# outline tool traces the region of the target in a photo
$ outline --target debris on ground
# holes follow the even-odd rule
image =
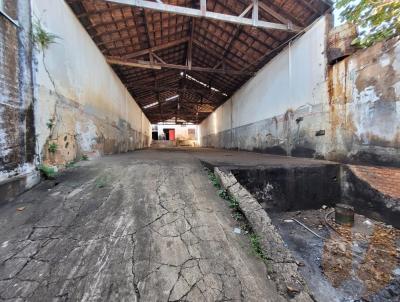
[[[239,228],[234,228],[233,232],[236,234],[241,234],[241,229]]]
[[[24,207],[19,207],[15,210],[20,211],[22,211],[26,208]]]
[[[333,213],[331,208],[314,210],[309,210],[290,212],[283,212],[271,214],[272,221],[297,259],[297,263],[302,263],[299,268],[305,278],[309,282],[309,286],[316,295],[317,301],[372,301],[376,302],[391,301],[400,301],[400,271],[399,260],[400,230],[361,215],[355,214],[354,227],[336,224],[333,215],[325,217],[329,213]],[[286,223],[294,217],[303,225],[313,231],[311,232],[297,223]]]

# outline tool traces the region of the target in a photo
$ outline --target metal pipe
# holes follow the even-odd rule
[[[325,240],[327,239],[323,237],[318,234],[302,223],[296,219],[294,218],[291,219],[300,225],[313,234],[319,238],[323,240]]]
[[[4,16],[4,17],[12,23],[18,28],[20,27],[18,22],[12,18],[0,8],[0,15]]]

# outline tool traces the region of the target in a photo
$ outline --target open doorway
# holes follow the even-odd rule
[[[166,128],[162,130],[164,134],[165,140],[169,140],[171,141],[175,140],[175,129]]]

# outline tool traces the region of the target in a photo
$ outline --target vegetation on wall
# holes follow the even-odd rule
[[[58,147],[58,146],[57,144],[53,142],[54,143],[50,143],[49,148],[48,147],[49,152],[53,154],[57,151]]]
[[[50,45],[56,43],[57,39],[60,37],[56,35],[51,33],[44,29],[42,25],[40,20],[35,20],[33,23],[32,39],[36,47],[43,52],[47,49],[48,49]]]
[[[358,27],[359,35],[353,42],[353,44],[362,47],[366,47],[370,46],[376,42],[381,41],[394,36],[400,34],[400,0],[336,0],[336,8],[341,12],[340,15],[343,20],[356,24]]]

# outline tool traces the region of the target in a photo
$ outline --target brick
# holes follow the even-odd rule
[[[400,169],[394,168],[375,167],[363,166],[350,166],[351,170],[360,178],[368,183],[375,189],[381,192],[394,198],[400,198]]]

